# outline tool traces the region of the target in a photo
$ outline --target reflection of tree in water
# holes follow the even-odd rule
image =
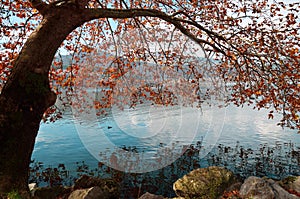
[[[276,179],[280,179],[292,175],[300,175],[300,147],[292,143],[283,143],[277,142],[273,147],[266,144],[261,144],[259,148],[255,149],[241,147],[238,142],[235,147],[226,146],[221,144],[215,147],[204,159],[199,158],[200,151],[204,149],[201,142],[197,143],[189,146],[183,146],[183,152],[182,156],[170,165],[159,170],[140,174],[122,172],[111,168],[102,163],[98,163],[98,168],[91,168],[83,162],[77,164],[77,171],[72,173],[67,172],[64,166],[61,163],[58,168],[44,168],[42,164],[38,163],[32,163],[30,182],[36,182],[40,185],[48,186],[60,184],[68,185],[72,185],[75,179],[84,174],[105,178],[113,178],[120,183],[122,196],[124,198],[136,198],[140,194],[147,191],[152,193],[161,194],[167,197],[174,197],[172,186],[176,180],[192,170],[201,167],[214,166],[224,166],[243,178],[254,175],[260,177],[267,176]],[[117,156],[117,153],[113,153],[109,152],[107,157],[112,165],[120,163],[120,158],[126,158],[126,154],[122,157]],[[168,161],[159,157],[169,157],[164,154],[169,153],[172,157],[172,150],[167,149],[162,151],[157,156],[157,161],[152,163],[161,164],[161,161]],[[136,150],[135,147],[123,146],[123,150],[125,149],[129,151]],[[105,153],[101,153],[105,159]],[[60,179],[56,183],[55,179]],[[132,164],[131,160],[128,164]]]
[[[261,144],[260,147],[254,150],[250,148],[246,149],[239,145],[239,143],[234,147],[227,147],[223,145],[220,145],[214,149],[214,151],[209,154],[208,160],[210,165],[217,165],[226,167],[230,169],[235,173],[239,174],[243,177],[247,177],[251,175],[262,177],[265,176],[276,179],[280,179],[288,176],[289,175],[300,175],[300,148],[292,143],[282,143],[278,142],[273,146],[269,146],[266,144]]]

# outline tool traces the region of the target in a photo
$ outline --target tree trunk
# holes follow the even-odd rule
[[[70,32],[83,23],[83,20],[78,11],[78,8],[70,7],[62,7],[48,12],[44,17],[40,25],[31,35],[26,42],[14,64],[14,67],[10,76],[0,95],[0,194],[0,198],[10,192],[15,191],[28,196],[28,174],[31,156],[42,116],[46,109],[55,103],[56,96],[51,90],[49,86],[48,74],[52,61],[57,50],[63,41]]]

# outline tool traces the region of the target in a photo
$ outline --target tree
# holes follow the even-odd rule
[[[147,30],[164,22],[202,48],[209,59],[216,60],[209,64],[213,70],[215,76],[231,84],[226,84],[230,95],[226,100],[237,105],[252,104],[258,108],[270,108],[269,118],[273,117],[273,112],[282,112],[283,117],[280,125],[300,129],[299,110],[300,73],[299,60],[299,30],[300,26],[298,16],[300,8],[299,3],[285,3],[265,0],[247,1],[208,0],[202,1],[184,0],[166,1],[156,0],[152,1],[114,0],[107,1],[91,0],[74,1],[70,0],[47,1],[37,0],[14,1],[8,0],[2,0],[0,7],[1,48],[0,55],[1,90],[0,101],[0,196],[15,189],[26,196],[29,163],[40,122],[43,118],[52,114],[55,110],[52,106],[57,98],[61,93],[58,87],[66,87],[72,89],[73,85],[72,78],[78,68],[78,56],[83,56],[91,52],[98,41],[105,38],[109,35],[114,36],[133,29]],[[58,73],[61,62],[56,60],[51,68],[53,60],[58,49],[64,49],[73,54],[73,62],[68,69],[69,75]],[[177,56],[179,52],[163,52],[165,59],[157,60],[168,66],[167,70],[184,71],[179,55],[177,59],[170,59]],[[191,83],[198,83],[202,77],[198,70],[200,66],[191,64],[185,74],[194,74],[189,79]],[[133,62],[138,55],[147,54],[147,48],[136,50],[134,54],[124,53],[129,62]],[[117,78],[125,74],[123,70],[105,70],[110,79]],[[113,85],[114,81],[107,81],[101,85]],[[123,63],[120,59],[116,58],[116,63]],[[147,41],[141,35],[139,39]],[[149,88],[143,88],[147,93]]]

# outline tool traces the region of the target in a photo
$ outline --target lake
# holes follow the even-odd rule
[[[212,165],[227,166],[235,172],[245,176],[250,175],[267,175],[275,178],[279,178],[288,175],[300,175],[299,165],[300,159],[299,149],[300,145],[300,135],[294,130],[281,128],[275,124],[281,119],[277,114],[272,120],[267,119],[268,110],[254,110],[249,107],[240,107],[230,106],[226,108],[206,107],[200,110],[186,107],[170,107],[148,106],[139,106],[134,110],[119,111],[113,108],[111,115],[103,118],[95,117],[74,117],[70,114],[54,123],[41,124],[40,130],[36,140],[35,147],[31,159],[42,162],[44,166],[54,167],[63,163],[71,173],[75,172],[78,162],[83,162],[91,168],[95,168],[99,166],[98,162],[102,162],[106,165],[127,172],[144,173],[162,169],[177,160],[183,161],[181,156],[188,145],[201,143],[201,150],[196,153],[196,159],[202,167]],[[180,170],[179,177],[191,170],[190,166],[187,171]],[[117,167],[115,162],[111,160],[117,160]]]

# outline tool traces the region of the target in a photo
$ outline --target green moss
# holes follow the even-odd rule
[[[199,199],[208,199],[208,198],[212,199],[217,198],[222,195],[224,190],[234,181],[234,177],[232,172],[228,171],[228,170],[217,167],[211,167],[195,170],[185,176],[176,182],[175,183],[177,195],[187,198],[192,199],[196,198]]]
[[[18,192],[16,191],[11,191],[11,192],[7,194],[7,198],[10,199],[22,199],[22,198]]]

